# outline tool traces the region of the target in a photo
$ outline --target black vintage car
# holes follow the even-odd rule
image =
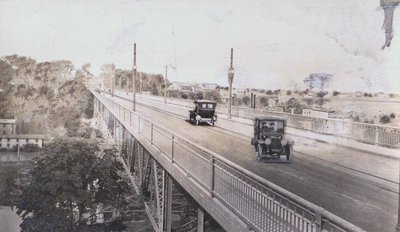
[[[189,113],[189,119],[191,123],[198,125],[201,123],[205,122],[214,126],[215,122],[217,119],[215,112],[216,103],[214,101],[204,100],[197,100],[195,101],[194,102],[194,110],[190,110]]]
[[[285,133],[286,120],[282,118],[276,117],[256,117],[254,123],[254,136],[251,141],[252,145],[254,145],[256,152],[256,156],[258,161],[272,162],[281,162],[288,163],[292,160],[293,152],[293,146],[294,142],[286,138]],[[286,159],[282,159],[282,157]]]

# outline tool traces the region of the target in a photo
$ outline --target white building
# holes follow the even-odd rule
[[[15,131],[16,119],[0,119],[0,135],[13,134],[15,134]]]
[[[35,144],[42,148],[43,145],[44,135],[40,134],[9,134],[7,135],[0,135],[0,148],[3,148],[10,149],[18,145],[21,147],[26,144],[30,143],[31,144]]]
[[[302,115],[307,116],[319,118],[323,118],[326,119],[330,118],[335,111],[316,110],[314,110],[316,109],[303,109],[302,111]]]

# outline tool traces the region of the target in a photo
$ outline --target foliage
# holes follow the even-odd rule
[[[221,98],[219,92],[215,90],[208,90],[210,91],[205,91],[204,96],[205,99],[214,101],[219,102],[221,101]]]
[[[183,92],[179,93],[181,94],[181,98],[184,99],[188,99],[188,97],[189,97],[187,93]]]
[[[204,92],[200,91],[196,93],[195,94],[195,98],[196,100],[200,100],[204,99],[203,93]]]
[[[246,105],[248,105],[250,102],[250,97],[248,96],[244,96],[242,99],[242,103]]]
[[[37,144],[27,143],[23,145],[20,149],[25,152],[37,152],[41,149],[40,148]]]
[[[304,79],[304,83],[307,84],[310,90],[314,88],[320,88],[322,92],[323,88],[329,85],[329,83],[333,76],[332,74],[322,73],[313,73],[308,76],[308,77]]]
[[[300,103],[297,99],[292,97],[285,103],[285,111],[290,113],[293,108],[294,113],[299,114],[303,113],[302,112],[302,109],[307,108],[305,105],[301,104]]]
[[[328,92],[321,91],[317,93],[317,96],[320,98],[322,98],[328,94]]]
[[[77,231],[86,226],[87,222],[95,217],[97,207],[100,205],[111,205],[118,209],[122,209],[125,194],[128,188],[126,183],[118,173],[123,171],[123,167],[116,159],[116,150],[105,150],[102,157],[98,156],[100,150],[97,142],[95,141],[78,138],[63,139],[59,138],[50,143],[45,149],[44,153],[45,155],[36,159],[35,164],[31,172],[32,178],[31,184],[24,189],[17,207],[17,212],[21,217],[23,221],[20,225],[23,231]]]
[[[386,115],[381,115],[379,121],[381,123],[385,124],[390,122],[390,116],[385,114]]]
[[[268,98],[264,96],[263,95],[260,99],[260,101],[261,105],[265,107],[268,106]]]

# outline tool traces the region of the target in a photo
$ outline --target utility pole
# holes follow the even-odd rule
[[[167,79],[168,81],[167,76],[168,66],[166,65],[165,77],[164,80],[165,84],[164,97],[164,102],[166,105],[167,101]]]
[[[136,43],[134,43],[134,55],[133,72],[133,86],[132,84],[133,92],[133,111],[135,111],[136,97],[136,77],[137,73],[136,58]]]
[[[114,97],[114,69],[112,70],[111,79],[111,93],[113,99]]]
[[[137,75],[139,76],[139,89],[140,97],[142,97],[142,85],[143,75],[141,74]]]
[[[230,67],[228,71],[228,75],[229,91],[229,104],[228,113],[228,117],[231,118],[232,104],[232,85],[234,76],[233,61],[233,48],[231,48],[230,65]]]

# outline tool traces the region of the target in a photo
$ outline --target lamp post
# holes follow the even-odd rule
[[[133,111],[135,111],[136,97],[136,77],[137,73],[136,58],[136,43],[134,43],[134,55],[133,72],[133,82],[132,86],[133,92]]]
[[[167,101],[167,79],[168,81],[167,76],[168,70],[168,66],[166,65],[165,69],[166,68],[164,81],[165,85],[164,94],[164,102],[166,105]]]
[[[232,85],[234,76],[233,61],[233,48],[231,48],[230,65],[230,67],[228,71],[228,75],[229,91],[229,104],[228,113],[228,117],[231,118],[232,102]]]

